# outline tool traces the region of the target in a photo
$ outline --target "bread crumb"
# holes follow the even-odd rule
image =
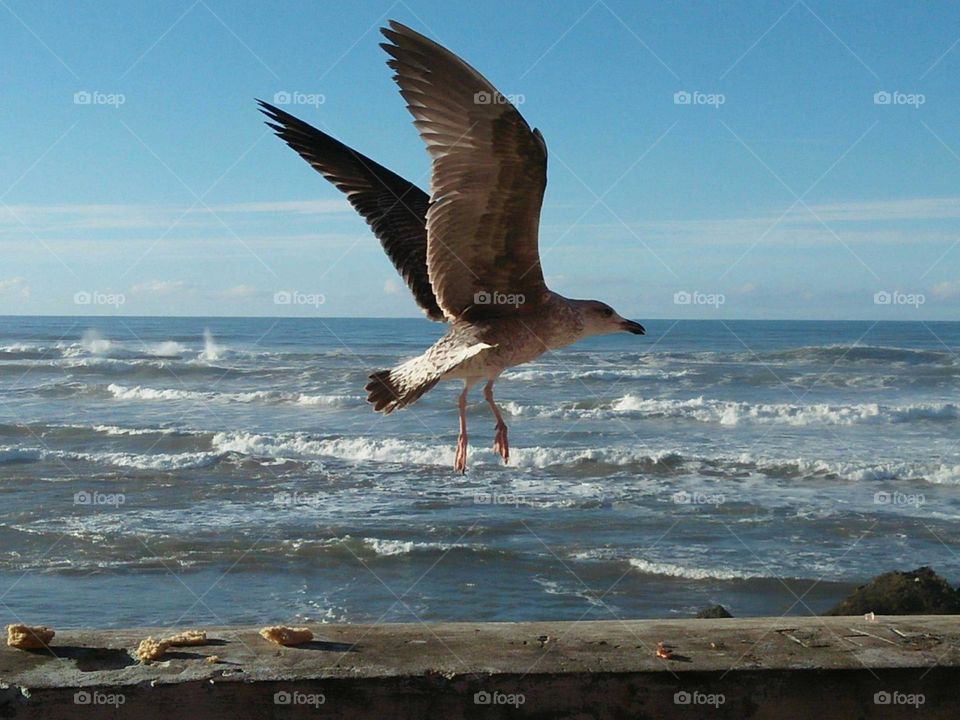
[[[196,630],[188,630],[160,639],[156,639],[150,636],[140,642],[134,655],[142,662],[147,663],[159,660],[170,647],[194,646],[207,644],[207,636],[206,631]]]
[[[219,662],[220,660],[219,656],[215,655],[209,655],[211,656],[207,656],[206,661],[209,664],[215,664]]]
[[[165,640],[158,640],[150,636],[140,642],[135,653],[136,658],[145,664],[160,659],[170,646]]]
[[[165,638],[162,642],[166,642],[170,646],[174,646],[178,647],[185,646],[194,646],[207,644],[207,636],[206,631],[194,630],[187,630]]]
[[[309,628],[301,627],[271,626],[260,629],[259,634],[266,639],[277,644],[285,646],[293,646],[310,642],[314,637],[312,632]]]
[[[11,624],[7,626],[7,646],[14,647],[20,649],[39,649],[47,647],[55,635],[55,631],[45,626],[30,626],[23,624]]]

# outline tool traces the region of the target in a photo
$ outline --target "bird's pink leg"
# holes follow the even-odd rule
[[[466,398],[469,386],[465,385],[463,392],[460,394],[458,403],[459,413],[459,435],[456,449],[454,467],[455,471],[464,474],[466,470],[467,444],[466,415]]]
[[[507,436],[507,427],[497,406],[494,401],[492,389],[494,381],[490,380],[486,385],[484,389],[484,396],[491,408],[496,419],[495,436],[493,447],[494,451],[500,455],[503,459],[506,465],[509,461],[509,446]]]

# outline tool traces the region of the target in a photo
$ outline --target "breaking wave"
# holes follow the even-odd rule
[[[894,423],[924,421],[952,421],[960,419],[960,405],[951,402],[890,405],[871,403],[845,405],[820,403],[802,404],[774,403],[755,403],[710,399],[701,396],[689,399],[651,399],[628,394],[611,403],[603,403],[595,407],[585,407],[586,403],[555,407],[547,406],[525,406],[514,403],[505,403],[503,408],[514,415],[540,417],[575,417],[601,419],[622,416],[649,418],[674,418],[730,426],[746,423],[761,424],[781,424],[797,426],[816,425],[850,425],[862,423]]]

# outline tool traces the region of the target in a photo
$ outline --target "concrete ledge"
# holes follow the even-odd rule
[[[281,648],[262,639],[252,627],[207,628],[210,645],[177,649],[163,662],[141,666],[131,652],[145,636],[169,634],[170,629],[59,630],[49,652],[0,648],[0,718],[76,718],[98,715],[137,718],[435,718],[662,718],[666,717],[771,718],[960,717],[960,616],[903,616],[867,621],[860,617],[516,623],[464,623],[313,626],[318,640],[297,648]],[[657,642],[673,647],[671,659],[656,658]]]

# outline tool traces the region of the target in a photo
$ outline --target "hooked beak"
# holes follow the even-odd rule
[[[624,320],[621,324],[622,330],[632,333],[632,334],[643,335],[645,334],[645,330],[643,326],[636,322],[629,320]]]

